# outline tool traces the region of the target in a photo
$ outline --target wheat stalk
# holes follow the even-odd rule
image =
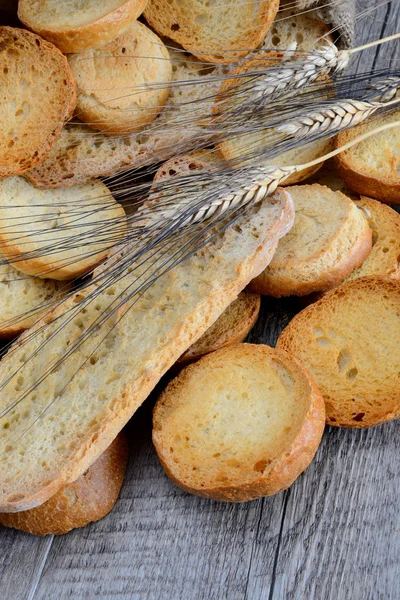
[[[372,89],[379,92],[379,96],[375,97],[374,101],[385,102],[389,101],[393,99],[397,96],[400,86],[400,77],[393,76],[383,79],[378,82],[371,84]]]
[[[322,133],[334,133],[357,125],[372,115],[377,110],[400,102],[400,98],[387,102],[349,100],[345,100],[335,104],[329,105],[320,111],[312,112],[296,120],[284,124],[278,127],[276,131],[297,137],[301,137],[305,138],[318,135]]]

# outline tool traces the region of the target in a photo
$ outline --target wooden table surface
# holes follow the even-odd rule
[[[213,502],[183,493],[166,478],[151,443],[151,398],[130,423],[131,457],[127,478],[117,505],[108,517],[97,523],[60,537],[39,538],[0,527],[0,600],[130,599],[145,600],[245,600],[400,600],[400,528],[399,483],[400,421],[367,430],[342,430],[328,427],[314,462],[290,489],[273,497],[239,505]],[[359,0],[358,41],[366,42],[400,30],[400,0],[394,0],[368,15],[361,16],[362,9],[381,4],[380,0]],[[249,339],[254,342],[274,344],[280,331],[299,308],[290,300],[277,301],[264,298],[260,319]],[[362,68],[383,67],[400,59],[400,43],[363,53]]]

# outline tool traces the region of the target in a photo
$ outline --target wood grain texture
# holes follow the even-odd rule
[[[241,505],[221,504],[184,494],[167,479],[158,462],[150,441],[151,407],[157,394],[153,395],[130,423],[131,461],[121,497],[112,513],[99,522],[60,538],[39,539],[25,534],[1,529],[0,578],[0,598],[7,600],[97,599],[140,600],[337,600],[398,600],[400,596],[400,541],[399,478],[400,422],[395,422],[369,430],[342,430],[327,428],[315,461],[288,491],[273,497]],[[301,307],[297,300],[264,298],[259,320],[249,337],[249,341],[274,345],[281,330]],[[358,20],[358,41],[372,40],[400,29],[400,2],[395,0]],[[399,67],[400,47],[399,43],[362,53],[353,65],[365,70],[391,63]],[[381,3],[377,0],[359,0],[359,13]]]

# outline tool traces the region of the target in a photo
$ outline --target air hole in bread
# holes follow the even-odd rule
[[[357,368],[353,368],[349,370],[347,374],[348,379],[353,380],[355,379],[358,374],[358,370]]]
[[[345,348],[340,351],[338,356],[337,359],[337,364],[340,372],[344,370],[346,366],[350,363],[351,357],[349,352],[347,348]]]
[[[171,27],[171,31],[179,31],[180,29],[180,25],[176,23],[177,24],[172,24]]]

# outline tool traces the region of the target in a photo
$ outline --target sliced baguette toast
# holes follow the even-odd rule
[[[173,74],[169,97],[163,112],[144,131],[125,136],[111,138],[105,134],[95,133],[87,126],[78,123],[66,126],[47,159],[38,167],[28,172],[26,176],[36,187],[60,187],[83,183],[94,178],[112,174],[122,170],[158,163],[191,149],[191,139],[209,139],[211,134],[206,131],[210,120],[203,124],[204,117],[210,115],[214,97],[220,85],[219,77],[224,71],[225,67],[205,68],[203,63],[181,51],[169,50]],[[189,118],[191,127],[186,127]]]
[[[42,279],[23,274],[11,265],[5,263],[0,266],[0,339],[7,339],[17,336],[30,327],[46,312],[50,309],[52,303],[66,295],[72,289],[69,284],[49,279]]]
[[[163,243],[158,259],[148,265],[144,255],[136,266],[129,261],[125,267],[124,258],[130,250],[129,246],[98,271],[107,282],[103,290],[97,282],[94,287],[69,298],[56,309],[46,323],[42,322],[22,335],[1,361],[0,408],[2,434],[0,440],[0,512],[16,512],[32,508],[44,502],[65,485],[76,479],[98,458],[146,398],[161,377],[175,362],[213,323],[242,290],[269,263],[275,242],[293,225],[294,212],[290,195],[280,188],[274,195],[246,211],[220,235],[207,234],[213,238],[207,245],[165,273],[160,273],[168,256],[168,247]],[[157,274],[157,278],[148,290],[130,299],[133,290]],[[116,268],[123,270],[113,277]],[[175,256],[175,246],[169,250]]]
[[[69,119],[74,109],[76,98],[75,82],[67,60],[56,47],[32,33],[20,29],[8,27],[0,27],[0,86],[2,93],[0,104],[0,178],[24,172],[43,161],[61,132],[64,122]]]
[[[160,35],[171,38],[202,60],[217,63],[227,63],[234,62],[259,46],[265,37],[274,19],[279,7],[279,0],[260,0],[256,2],[238,3],[234,4],[228,3],[224,0],[215,0],[211,3],[207,0],[150,0],[143,14],[149,23]]]
[[[193,365],[188,366],[168,386],[156,403],[153,419],[153,441],[162,465],[173,482],[187,492],[219,500],[242,502],[277,493],[287,488],[308,467],[318,447],[324,428],[325,415],[323,399],[311,376],[288,353],[262,345],[240,344],[209,354]]]
[[[115,505],[124,480],[128,459],[128,446],[125,434],[121,432],[99,458],[90,466],[88,470],[75,481],[64,487],[43,504],[30,510],[14,513],[0,513],[0,524],[33,534],[42,536],[54,534],[59,535],[64,534],[75,528],[82,527],[92,522],[98,521],[109,513]]]
[[[223,124],[225,115],[230,111],[236,110],[240,111],[242,105],[249,101],[249,94],[243,90],[247,87],[252,90],[251,83],[258,71],[264,71],[268,68],[278,66],[283,57],[283,53],[275,52],[268,52],[255,58],[248,60],[238,67],[232,74],[232,79],[226,79],[221,85],[215,106],[215,113]],[[262,129],[254,132],[246,132],[227,136],[217,145],[218,149],[224,158],[234,166],[243,166],[254,163],[254,156],[260,157],[271,142],[271,129]],[[310,162],[333,150],[334,143],[332,139],[322,139],[302,147],[287,151],[279,155],[265,159],[268,165],[285,166],[299,165]],[[309,167],[291,175],[281,183],[285,186],[294,184],[304,180],[319,170],[324,161],[312,167]],[[300,92],[296,90],[296,96]]]
[[[294,355],[312,374],[324,397],[328,424],[343,427],[370,427],[397,418],[400,414],[399,370],[400,360],[400,282],[392,279],[375,277],[365,277],[343,284],[295,316],[282,333],[278,341],[277,348],[285,350]]]
[[[0,178],[0,245],[1,251],[19,271],[40,277],[61,280],[77,277],[89,271],[105,259],[111,248],[123,239],[126,229],[126,217],[122,206],[116,202],[106,186],[99,181],[62,190],[38,190],[22,177]]]
[[[372,232],[364,215],[349,198],[340,192],[335,192],[324,186],[315,184],[311,185],[292,186],[288,188],[295,206],[295,221],[292,230],[279,242],[277,250],[269,266],[250,284],[249,289],[258,293],[277,297],[295,295],[302,296],[314,292],[328,290],[343,281],[354,269],[362,264],[371,252],[372,240]]]
[[[238,343],[243,342],[246,337],[255,324],[259,314],[261,303],[261,297],[257,294],[242,292],[227,308],[209,329],[178,359],[177,364],[179,367],[196,361],[207,354]]]
[[[18,16],[23,24],[54,44],[65,53],[73,53],[102,46],[115,38],[127,27],[136,20],[143,11],[148,0],[86,0],[65,0],[61,2],[57,0],[19,0],[18,7]]]
[[[122,34],[101,48],[71,55],[68,60],[77,83],[77,103],[75,113],[77,117],[93,128],[109,134],[128,134],[142,129],[157,117],[166,103],[169,93],[169,83],[172,77],[172,67],[167,49],[161,40],[146,26],[136,21],[129,26]]]
[[[400,127],[394,127],[369,138],[336,156],[335,161],[339,174],[347,186],[352,190],[362,195],[380,200],[385,203],[392,204],[400,204]],[[366,123],[339,134],[335,145],[339,148],[357,137],[382,125],[400,120],[400,109],[380,118],[373,119]]]

